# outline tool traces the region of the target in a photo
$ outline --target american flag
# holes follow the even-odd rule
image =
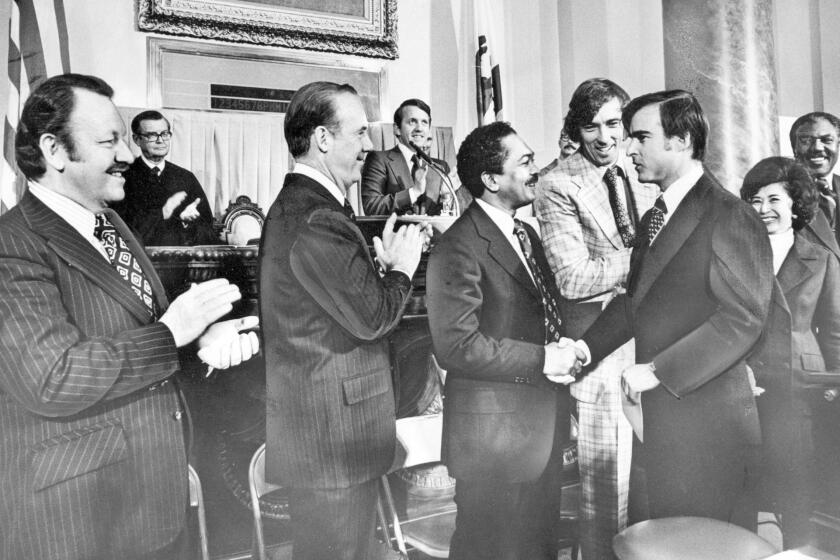
[[[49,76],[66,73],[70,70],[66,20],[63,0],[13,0],[10,15],[8,60],[9,102],[6,114],[3,138],[4,161],[0,179],[0,214],[16,204],[25,187],[25,180],[17,173],[14,154],[14,139],[22,106],[30,91]]]

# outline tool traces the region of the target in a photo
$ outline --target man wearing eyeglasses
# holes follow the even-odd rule
[[[164,159],[170,151],[172,134],[169,121],[158,111],[148,110],[140,113],[131,121],[132,139],[140,148],[141,152],[125,174],[125,199],[114,208],[147,246],[152,245],[185,246],[218,243],[212,228],[213,215],[204,191],[193,173]]]
[[[814,241],[824,246],[840,257],[838,230],[838,196],[840,196],[840,176],[834,174],[833,170],[838,160],[838,148],[840,144],[840,119],[832,114],[821,112],[812,112],[799,117],[792,126],[789,134],[792,149],[797,160],[807,168],[812,176],[820,193],[819,207],[823,211],[817,214],[810,224],[806,227],[805,234]]]

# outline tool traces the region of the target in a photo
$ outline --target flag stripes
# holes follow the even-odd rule
[[[0,214],[17,203],[25,185],[23,178],[17,176],[14,155],[14,138],[23,101],[28,97],[29,92],[47,77],[68,72],[70,67],[67,28],[63,0],[13,0],[11,7],[9,30],[9,42],[7,71],[10,85],[8,104],[3,133],[3,161],[0,176]]]

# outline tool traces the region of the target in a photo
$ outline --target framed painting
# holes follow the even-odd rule
[[[398,58],[396,0],[324,0],[317,2],[306,0],[136,0],[138,30],[167,34],[245,43],[391,59]]]

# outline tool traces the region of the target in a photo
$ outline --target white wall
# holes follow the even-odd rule
[[[389,83],[381,106],[386,119],[403,98],[419,97],[431,103],[435,124],[453,127],[456,121],[458,64],[451,2],[484,1],[501,2],[504,7],[511,90],[504,93],[508,118],[537,153],[537,163],[546,163],[556,152],[556,140],[572,91],[582,80],[596,76],[610,77],[633,95],[664,88],[661,0],[398,0],[400,59],[382,62]],[[835,0],[774,0],[776,15],[776,42],[780,113],[791,117],[817,108],[840,113],[840,67],[835,58],[840,49],[840,3]],[[146,39],[150,34],[135,31],[135,2],[131,0],[65,0],[72,71],[100,75],[116,89],[115,102],[123,106],[147,106]],[[0,61],[6,58],[6,41],[9,1],[0,3]],[[0,111],[6,108],[6,82],[0,84]]]

